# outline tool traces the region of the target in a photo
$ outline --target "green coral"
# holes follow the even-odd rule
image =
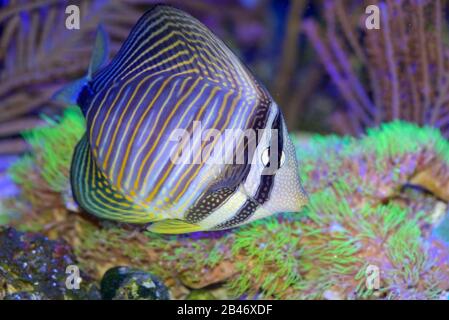
[[[45,117],[47,125],[30,130],[23,133],[23,137],[31,147],[31,154],[24,157],[20,160],[11,168],[10,173],[14,181],[20,185],[26,185],[34,182],[28,180],[28,175],[31,166],[38,164],[40,175],[52,190],[58,192],[62,192],[66,190],[69,184],[68,175],[74,147],[80,139],[85,131],[85,126],[84,119],[78,107],[77,106],[66,108],[61,118],[55,120]]]
[[[361,150],[367,154],[374,152],[377,159],[393,158],[407,154],[416,153],[428,148],[432,149],[446,164],[449,164],[449,144],[438,129],[431,127],[419,127],[415,124],[409,123],[402,121],[397,121],[383,124],[378,128],[374,128],[368,129],[366,137],[361,140],[360,144]]]
[[[449,287],[449,260],[440,257],[438,261],[428,253],[436,243],[429,240],[429,216],[437,198],[419,192],[408,198],[403,190],[414,174],[427,167],[437,165],[442,178],[449,173],[449,144],[437,130],[398,121],[368,131],[364,137],[314,136],[306,140],[294,139],[300,163],[300,175],[309,194],[309,205],[300,213],[277,215],[222,233],[204,233],[192,235],[166,236],[147,232],[131,238],[129,229],[112,223],[100,227],[80,218],[80,225],[74,227],[77,238],[67,240],[73,244],[81,265],[87,270],[99,273],[110,266],[110,255],[119,263],[125,263],[152,272],[176,286],[181,284],[190,288],[201,288],[216,283],[224,283],[230,297],[303,299],[330,298],[434,298]],[[84,131],[82,115],[77,110],[68,109],[58,123],[52,122],[46,127],[33,130],[24,135],[34,151],[19,161],[11,170],[13,177],[24,188],[33,188],[32,173],[38,171],[45,182],[54,191],[62,192],[67,187],[71,152]],[[375,292],[365,286],[366,270],[369,265],[379,266],[383,275],[381,289]]]
[[[29,178],[29,173],[33,170],[35,163],[33,157],[30,155],[24,155],[24,156],[11,165],[8,172],[14,182],[20,185],[24,189],[30,189],[33,187],[33,183]]]
[[[147,231],[148,242],[147,247],[158,252],[158,256],[159,264],[150,268],[152,272],[162,277],[173,276],[175,273],[180,275],[180,280],[189,287],[196,287],[202,282],[204,282],[204,274],[212,269],[225,259],[229,257],[227,248],[229,247],[232,240],[230,236],[225,235],[218,241],[212,241],[208,237],[204,237],[193,240],[187,236],[172,236],[158,235]]]
[[[432,261],[426,253],[430,249],[419,226],[427,222],[429,213],[407,207],[394,201],[395,196],[414,172],[428,165],[429,159],[439,159],[439,164],[448,170],[449,160],[449,144],[437,130],[398,121],[370,130],[362,139],[332,136],[326,137],[316,136],[303,143],[296,141],[302,179],[311,194],[309,205],[302,213],[306,218],[282,221],[272,218],[244,227],[244,232],[236,230],[236,241],[233,245],[233,252],[240,249],[249,253],[241,264],[241,275],[231,283],[238,294],[254,289],[260,290],[267,296],[282,297],[282,290],[276,290],[277,282],[273,279],[284,279],[290,289],[286,294],[290,298],[322,298],[330,291],[339,291],[337,297],[369,298],[374,292],[365,287],[365,271],[369,264],[379,265],[390,277],[384,280],[382,289],[377,293],[393,299],[398,287],[405,288],[427,284],[421,289],[424,297],[431,298],[435,296],[436,278],[449,276],[426,268]],[[282,269],[277,248],[282,248],[282,252],[295,259],[293,264],[287,259]],[[257,242],[268,243],[266,251],[255,246]],[[289,227],[294,226],[295,236],[283,225],[287,222]],[[248,268],[248,260],[257,263],[256,267]],[[260,281],[261,274],[269,281],[265,283]],[[269,230],[276,230],[276,236],[272,238]],[[270,271],[269,265],[274,265],[274,272]],[[387,196],[391,199],[384,203]],[[422,282],[418,283],[420,274]],[[270,226],[264,229],[259,226]]]
[[[9,222],[10,218],[8,214],[7,215],[7,211],[4,207],[2,200],[0,200],[0,226],[5,225]]]
[[[293,216],[289,223],[285,223],[279,222],[277,218],[273,217],[268,219],[254,222],[250,225],[238,229],[235,233],[235,239],[232,245],[232,253],[236,256],[240,255],[244,258],[236,264],[240,275],[234,278],[228,285],[234,296],[248,295],[253,296],[262,291],[265,296],[273,296],[279,298],[287,298],[285,294],[288,288],[298,282],[300,275],[300,259],[301,251],[299,246],[300,236],[300,223]],[[261,284],[256,287],[255,284]]]
[[[380,127],[367,129],[367,134],[358,139],[351,137],[341,137],[333,135],[325,136],[317,135],[312,137],[305,143],[301,143],[300,147],[297,151],[300,161],[306,163],[301,169],[307,179],[307,173],[311,171],[313,167],[309,161],[313,163],[324,161],[332,169],[338,168],[341,164],[340,159],[358,157],[363,155],[367,158],[371,158],[381,165],[387,159],[394,159],[409,154],[416,154],[426,150],[430,151],[442,160],[445,164],[449,165],[449,143],[442,135],[440,131],[432,127],[420,127],[414,124],[403,121],[395,121],[388,123],[384,123]],[[324,153],[326,158],[322,159]]]

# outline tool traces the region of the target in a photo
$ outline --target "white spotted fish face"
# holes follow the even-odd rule
[[[288,134],[287,128],[284,120],[282,116],[281,120],[282,126],[279,130],[281,131],[283,143],[279,163],[279,168],[273,173],[273,184],[269,198],[262,206],[261,210],[256,211],[253,218],[248,221],[251,221],[266,217],[266,216],[282,212],[299,212],[304,205],[308,203],[308,197],[301,183],[299,174],[298,163],[294,146]],[[263,155],[260,159],[263,166],[266,161]]]
[[[193,209],[186,217],[189,222],[199,225],[202,230],[221,230],[239,226],[275,214],[285,212],[298,212],[307,202],[307,196],[301,184],[298,172],[298,164],[293,144],[289,136],[283,116],[275,102],[271,102],[267,113],[266,126],[260,133],[257,146],[255,150],[246,176],[236,188],[219,188],[197,203],[198,207]]]
[[[245,221],[246,223],[278,213],[287,212],[299,212],[308,201],[307,195],[301,184],[295,150],[294,146],[289,136],[285,121],[282,114],[277,105],[273,102],[267,127],[273,130],[266,130],[256,151],[255,160],[253,162],[252,169],[244,185],[247,191],[249,196],[255,198],[262,197],[256,193],[264,188],[268,191],[264,199],[258,199],[258,203],[260,204],[250,218]],[[272,143],[277,142],[277,148]],[[273,149],[278,151],[273,152]]]

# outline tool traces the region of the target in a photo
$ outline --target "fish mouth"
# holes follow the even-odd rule
[[[305,190],[301,184],[300,189],[300,190],[298,198],[299,198],[297,204],[298,202],[298,208],[293,212],[299,212],[310,203],[310,198],[308,194]]]
[[[287,204],[286,205],[279,208],[279,212],[288,212],[292,213],[301,212],[309,203],[309,197],[305,194],[300,193],[302,194],[301,195],[291,203]]]
[[[305,206],[309,204],[310,202],[310,197],[309,195],[301,185],[301,195],[302,197],[301,201],[303,201],[302,204],[302,206]]]

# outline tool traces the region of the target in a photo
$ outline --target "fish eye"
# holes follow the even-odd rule
[[[281,168],[285,162],[285,155],[284,151],[282,151],[279,165],[279,168]]]
[[[262,153],[261,158],[262,164],[266,167],[268,167],[270,160],[270,149],[269,147],[265,149]]]
[[[270,163],[270,147],[267,147],[262,153],[261,158],[262,164],[266,167],[268,167]],[[285,162],[285,155],[284,151],[282,151],[280,161],[278,165],[278,168],[281,168]]]

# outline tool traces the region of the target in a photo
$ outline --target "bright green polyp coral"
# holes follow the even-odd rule
[[[299,223],[296,218],[294,218],[287,223],[279,222],[277,218],[271,218],[255,222],[248,226],[237,229],[235,235],[235,239],[232,245],[231,251],[234,256],[242,256],[241,260],[236,265],[239,275],[229,282],[228,286],[234,296],[240,296],[245,295],[250,297],[255,296],[262,292],[262,296],[281,298],[288,298],[289,288],[297,284],[300,277],[300,258],[301,252],[299,244],[301,231]]]
[[[51,189],[56,192],[62,192],[66,190],[69,183],[68,179],[70,166],[73,152],[76,144],[80,139],[85,131],[85,125],[84,118],[77,106],[66,108],[61,118],[55,120],[45,117],[47,125],[30,130],[23,133],[24,139],[31,145],[31,156],[25,156],[11,168],[10,173],[17,184],[26,184],[31,182],[27,178],[27,174],[31,165],[39,165],[39,172],[41,176]]]
[[[205,232],[187,235],[167,236],[138,232],[130,236],[131,231],[113,223],[94,224],[78,215],[68,215],[60,221],[77,218],[77,226],[69,233],[65,224],[61,236],[72,244],[83,268],[99,276],[110,266],[111,258],[123,264],[150,271],[164,279],[176,297],[181,297],[186,288],[194,289],[207,288],[211,285],[221,285],[230,298],[335,299],[435,299],[449,289],[449,261],[447,244],[432,235],[434,226],[431,217],[437,204],[449,202],[449,195],[446,199],[449,177],[449,144],[437,130],[398,121],[371,130],[363,137],[314,136],[303,140],[294,139],[300,166],[300,175],[310,199],[308,206],[300,213],[279,214],[232,230],[220,232]],[[42,184],[56,194],[64,192],[69,185],[69,173],[72,152],[84,131],[84,120],[78,109],[68,109],[58,122],[49,121],[48,126],[29,131],[25,136],[33,151],[17,162],[10,172],[23,190],[31,192]],[[367,269],[371,266],[378,267],[382,274],[380,290],[375,290],[366,286]],[[54,214],[40,223],[54,223]],[[423,172],[425,178],[414,179]],[[45,210],[38,212],[43,217]],[[415,181],[425,183],[415,185]]]
[[[428,240],[429,218],[438,199],[422,192],[409,196],[406,190],[416,174],[430,168],[436,168],[443,182],[449,170],[449,144],[437,130],[397,121],[371,130],[360,139],[334,136],[327,137],[317,136],[296,145],[300,166],[300,173],[310,197],[309,206],[300,214],[288,214],[282,219],[274,217],[243,227],[235,232],[236,238],[231,250],[239,259],[240,275],[229,282],[236,295],[259,292],[262,297],[301,299],[326,298],[422,298],[433,299],[443,292],[442,288],[449,287],[449,262],[446,256],[430,256],[429,251],[438,252],[437,247],[442,244],[434,240]],[[366,287],[366,274],[368,266],[376,266],[382,271],[381,288],[376,291]]]
[[[42,157],[37,160],[42,162],[42,175],[45,180],[54,191],[63,191],[67,186],[67,170],[70,166],[74,147],[85,131],[85,126],[84,119],[78,107],[73,107],[65,110],[60,122],[55,121],[47,118],[48,126],[34,129],[24,133],[24,138],[31,146],[35,153]]]
[[[449,165],[449,144],[438,129],[430,127],[419,127],[415,124],[409,123],[402,121],[396,121],[394,122],[382,124],[379,128],[374,128],[368,129],[367,135],[362,140],[360,144],[362,150],[368,154],[374,152],[378,159],[390,158],[418,152],[427,148],[431,149],[444,161]]]

